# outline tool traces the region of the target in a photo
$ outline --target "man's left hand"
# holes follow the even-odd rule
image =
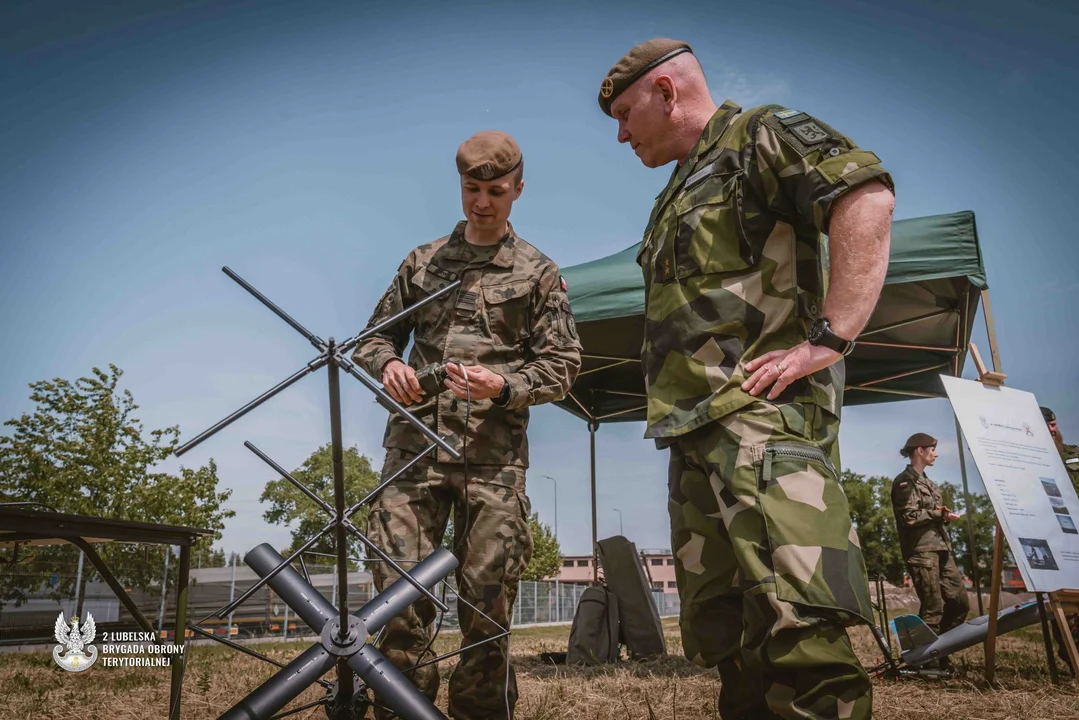
[[[500,395],[502,388],[506,381],[503,377],[481,366],[463,366],[456,363],[448,363],[447,368],[447,377],[445,384],[458,398],[475,400],[496,398]],[[464,376],[467,371],[467,393]]]
[[[772,351],[753,360],[745,365],[746,373],[753,373],[742,385],[742,389],[755,397],[771,385],[772,388],[766,397],[770,401],[775,400],[792,382],[830,366],[842,357],[840,353],[825,347],[804,342],[790,349]]]

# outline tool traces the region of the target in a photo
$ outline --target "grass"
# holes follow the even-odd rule
[[[597,720],[708,720],[718,717],[714,706],[720,683],[714,671],[701,670],[682,658],[676,620],[665,620],[669,656],[652,661],[591,668],[557,666],[542,662],[539,653],[565,650],[569,627],[529,628],[514,631],[511,647],[521,692],[515,716],[520,720],[552,720],[556,718],[593,718]],[[1079,718],[1079,689],[1069,675],[1062,686],[1051,685],[1038,626],[998,638],[997,682],[993,688],[982,677],[983,654],[980,645],[954,656],[959,673],[951,680],[875,680],[874,685],[874,717],[883,720],[961,719],[994,720],[1017,718],[1028,720]],[[27,719],[138,720],[167,717],[169,674],[168,668],[94,668],[83,674],[67,673],[55,665],[48,654],[0,655],[0,718]],[[187,719],[215,718],[275,672],[276,668],[222,646],[190,646],[181,717]],[[867,628],[854,628],[850,634],[857,652],[867,668],[880,662],[879,652]],[[256,649],[284,663],[293,659],[308,642],[257,644]],[[435,648],[444,653],[455,648],[460,636],[440,636]],[[320,698],[322,690],[308,689],[292,707]],[[290,717],[314,719],[327,717],[319,707]],[[445,680],[455,660],[450,658],[439,667]],[[438,703],[445,713],[445,682]]]

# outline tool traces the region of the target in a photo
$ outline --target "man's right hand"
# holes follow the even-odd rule
[[[386,364],[383,371],[382,383],[389,395],[398,402],[406,406],[421,402],[423,398],[423,394],[415,373],[414,369],[400,360],[395,359]]]

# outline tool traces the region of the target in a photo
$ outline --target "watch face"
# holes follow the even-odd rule
[[[819,320],[811,326],[809,333],[809,341],[815,345],[823,336],[824,332],[824,324]]]

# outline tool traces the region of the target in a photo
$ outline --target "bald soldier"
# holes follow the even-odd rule
[[[454,550],[460,563],[457,573],[458,607],[462,649],[491,637],[499,630],[470,607],[470,603],[504,628],[509,626],[520,577],[532,554],[525,480],[528,457],[527,430],[530,406],[562,399],[569,390],[580,367],[580,344],[558,265],[515,233],[508,216],[523,190],[523,159],[515,140],[503,132],[486,131],[469,138],[460,147],[456,157],[464,219],[448,235],[410,251],[372,315],[369,328],[458,280],[463,284],[443,301],[437,300],[359,344],[353,356],[395,398],[463,453],[458,461],[440,449],[419,461],[379,495],[369,513],[369,538],[399,563],[426,559],[442,542],[451,509],[454,514]],[[449,680],[449,714],[460,720],[508,718],[517,699],[515,675],[508,666],[507,641],[501,640],[464,651]],[[435,606],[423,598],[390,622],[380,649],[399,668],[408,669],[430,655]],[[381,479],[386,480],[426,449],[429,442],[400,416],[391,413],[384,440],[386,456]],[[417,370],[446,363],[445,391],[426,395],[417,377]],[[436,664],[407,674],[434,701],[440,683]],[[372,568],[378,591],[398,577],[381,562]],[[407,363],[401,358],[411,335],[414,343]],[[377,709],[376,718],[392,717]]]
[[[909,460],[909,465],[892,481],[891,498],[903,559],[920,602],[919,617],[938,635],[962,624],[969,613],[969,601],[963,579],[954,561],[951,542],[946,525],[960,517],[945,506],[941,490],[925,473],[925,469],[933,465],[937,457],[937,440],[926,433],[916,433],[908,439],[900,454]],[[941,662],[948,665],[946,657]]]
[[[647,168],[676,164],[648,219],[637,259],[644,275],[646,316],[641,360],[647,394],[647,435],[669,451],[669,503],[684,652],[695,664],[717,668],[723,681],[718,704],[723,718],[870,718],[870,681],[851,648],[846,626],[871,620],[865,566],[839,479],[838,430],[843,387],[843,358],[872,313],[888,266],[893,182],[875,155],[804,111],[772,105],[744,110],[729,100],[717,107],[689,44],[659,37],[632,48],[602,79],[598,100],[602,111],[617,121],[617,140],[628,145]],[[830,235],[831,285],[825,285],[822,233]]]

